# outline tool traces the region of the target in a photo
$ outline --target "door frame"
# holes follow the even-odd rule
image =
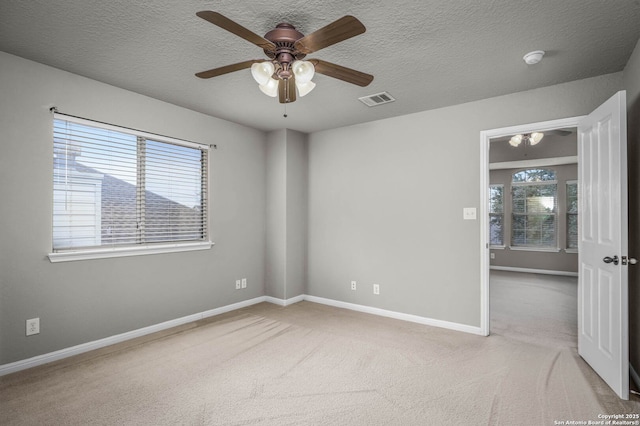
[[[482,335],[486,336],[490,335],[490,296],[489,282],[490,276],[489,221],[485,219],[489,217],[488,205],[490,180],[489,175],[489,152],[491,139],[495,138],[536,131],[547,131],[570,127],[576,127],[586,115],[546,121],[486,130],[480,132],[481,153],[480,158],[480,217],[482,222],[480,226],[481,232],[481,254],[480,258],[481,264],[481,323],[480,330]]]

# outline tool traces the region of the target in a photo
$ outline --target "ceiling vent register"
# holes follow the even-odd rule
[[[366,105],[370,107],[381,105],[396,101],[388,92],[382,92],[375,94],[358,98],[362,102]]]

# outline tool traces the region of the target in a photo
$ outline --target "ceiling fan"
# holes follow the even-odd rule
[[[249,68],[263,93],[273,97],[279,96],[279,103],[290,103],[296,101],[296,88],[299,96],[304,96],[316,86],[311,80],[315,72],[363,87],[371,83],[374,77],[368,74],[318,59],[303,60],[306,55],[366,32],[365,26],[356,18],[348,15],[306,36],[295,29],[293,25],[286,23],[281,23],[261,37],[219,13],[211,11],[196,12],[197,16],[262,48],[269,59],[254,59],[197,73],[196,76],[205,79],[244,69]]]

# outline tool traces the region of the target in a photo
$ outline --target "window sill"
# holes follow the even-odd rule
[[[491,250],[503,250],[507,247],[503,245],[490,245],[489,248]]]
[[[70,250],[62,252],[49,253],[48,257],[51,263],[84,260],[145,255],[190,251],[210,249],[215,243],[208,241],[206,242],[166,244],[149,245],[130,247],[120,247],[88,249]]]
[[[578,249],[565,249],[566,254],[567,253],[574,254],[578,254]]]
[[[560,252],[561,250],[562,249],[556,248],[548,248],[528,247],[518,247],[510,246],[509,249],[513,251],[520,251],[541,252]]]

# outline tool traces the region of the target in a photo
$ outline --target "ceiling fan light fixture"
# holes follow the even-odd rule
[[[298,96],[302,97],[306,95],[314,89],[316,85],[313,81],[309,81],[305,83],[300,83],[297,79],[296,81],[296,85],[298,92]]]
[[[310,82],[314,76],[315,72],[315,67],[310,61],[297,60],[292,63],[291,68],[296,78],[296,81],[302,84]]]
[[[307,94],[316,86],[311,82],[316,70],[321,74],[363,87],[371,83],[374,77],[368,74],[335,64],[317,59],[306,61],[301,60],[308,55],[366,32],[366,29],[358,19],[348,14],[308,35],[299,32],[292,24],[282,22],[262,37],[219,13],[209,10],[196,12],[197,16],[261,48],[269,59],[265,60],[249,60],[196,73],[197,78],[210,78],[249,68],[261,91],[271,97],[279,97],[280,103],[288,103],[296,101],[297,88],[293,81],[300,83],[299,89],[303,96]]]
[[[251,73],[256,82],[260,85],[266,85],[271,78],[274,73],[275,69],[273,63],[268,61],[263,62],[255,63],[251,65]]]
[[[279,96],[278,95],[278,90],[279,84],[278,80],[271,78],[269,78],[267,82],[264,84],[260,84],[259,87],[262,92],[268,96],[273,97]]]
[[[544,133],[540,132],[534,132],[530,135],[529,139],[529,143],[532,145],[535,145],[541,141],[544,136]]]
[[[509,140],[509,144],[512,146],[516,147],[519,146],[522,141],[523,137],[523,135],[518,134],[520,135],[515,135]]]

